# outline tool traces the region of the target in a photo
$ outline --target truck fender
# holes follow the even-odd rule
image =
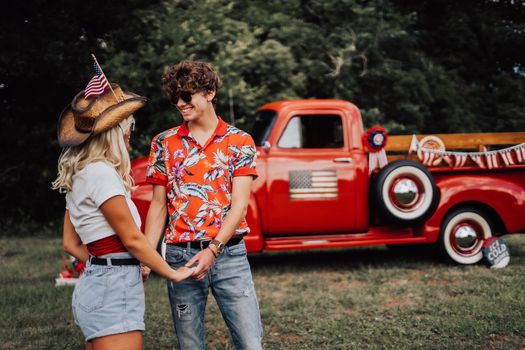
[[[494,223],[501,222],[498,234],[510,232],[522,232],[525,228],[525,195],[525,191],[519,184],[501,179],[487,177],[473,176],[461,176],[439,179],[435,182],[440,189],[441,197],[437,208],[434,214],[425,223],[421,230],[421,234],[427,236],[430,242],[437,242],[440,229],[447,214],[459,207],[471,207],[481,209],[484,207],[488,207],[486,211],[491,212],[498,216]]]

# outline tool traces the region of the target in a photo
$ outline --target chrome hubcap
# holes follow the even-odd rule
[[[482,229],[473,223],[468,222],[464,222],[459,224],[453,229],[451,237],[451,242],[454,249],[459,253],[465,256],[469,256],[478,253],[481,247],[482,240],[483,238]]]
[[[393,198],[395,201],[397,206],[403,208],[409,208],[417,202],[420,195],[418,187],[415,181],[409,178],[405,178],[396,182],[392,190]]]
[[[469,250],[476,245],[478,239],[475,229],[470,226],[462,226],[455,232],[455,236],[456,244],[460,249],[465,250]]]

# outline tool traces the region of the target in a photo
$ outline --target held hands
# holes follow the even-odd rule
[[[196,272],[196,267],[191,268],[184,266],[173,271],[173,277],[170,279],[175,282],[179,282],[186,279],[191,276]],[[141,264],[140,268],[143,281],[143,282],[147,281],[151,272],[151,269],[147,266]]]
[[[204,279],[204,278],[215,261],[216,257],[215,253],[211,249],[203,249],[185,264],[186,267],[192,267],[193,265],[194,272],[192,276],[193,280],[200,280]]]
[[[216,249],[210,248],[202,250],[198,253],[183,266],[173,271],[173,275],[170,279],[175,282],[180,282],[190,277],[191,277],[195,280],[203,280],[214,263],[218,253]],[[150,268],[141,264],[140,268],[143,281],[147,281],[151,272]]]
[[[192,267],[182,266],[173,272],[174,276],[170,279],[174,282],[180,282],[188,278],[196,273],[196,267]]]

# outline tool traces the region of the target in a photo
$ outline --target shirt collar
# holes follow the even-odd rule
[[[218,116],[217,115],[218,121],[218,123],[215,130],[213,135],[222,136],[226,134],[227,130],[228,124],[222,120],[223,119]],[[190,131],[187,125],[187,122],[183,122],[183,123],[180,127],[177,133],[180,136],[189,136]]]
[[[179,128],[177,132],[178,135],[181,136],[189,136],[189,130],[187,126],[187,122],[183,122],[183,123]]]
[[[215,135],[220,136],[222,136],[226,134],[227,132],[228,124],[225,122],[218,116],[218,122],[217,126],[215,130]]]

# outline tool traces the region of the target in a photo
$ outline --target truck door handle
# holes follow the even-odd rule
[[[353,159],[349,157],[343,157],[341,158],[337,158],[333,159],[334,162],[347,163],[352,163],[353,161]]]

